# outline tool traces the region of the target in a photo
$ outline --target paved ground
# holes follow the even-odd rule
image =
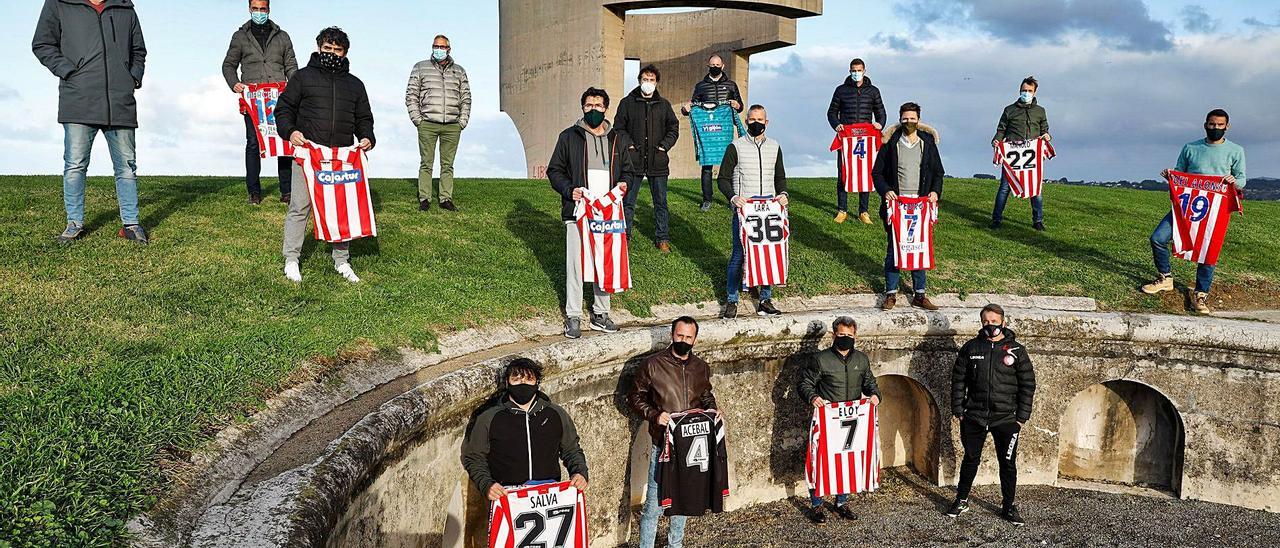
[[[971,498],[972,510],[955,520],[942,515],[954,495],[952,490],[932,486],[913,476],[887,475],[879,492],[854,499],[852,503],[860,517],[855,521],[844,521],[828,510],[828,523],[818,526],[803,519],[798,498],[780,501],[719,515],[689,519],[685,547],[749,546],[802,546],[812,548],[855,546],[1056,546],[1245,547],[1280,546],[1280,514],[1202,502],[1105,493],[1040,486],[1023,486],[1019,491],[1019,506],[1028,525],[1018,528],[998,518],[999,494],[998,486],[976,487]],[[658,535],[665,540],[665,528]]]

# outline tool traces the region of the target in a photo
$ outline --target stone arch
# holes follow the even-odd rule
[[[879,410],[879,428],[882,453],[881,462],[883,468],[906,467],[934,483],[938,483],[939,471],[939,443],[941,416],[933,396],[923,384],[909,376],[897,374],[885,374],[877,377],[882,400]]]
[[[1167,396],[1154,387],[1137,381],[1122,379],[1094,384],[1074,396],[1060,419],[1059,458],[1059,477],[1146,486],[1169,491],[1180,496],[1185,439],[1185,431],[1180,413]]]

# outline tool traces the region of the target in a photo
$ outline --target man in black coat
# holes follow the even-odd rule
[[[642,180],[647,176],[652,197],[655,221],[655,245],[663,253],[670,253],[669,224],[669,215],[667,203],[667,184],[670,171],[668,153],[678,140],[679,132],[679,122],[670,103],[659,94],[660,71],[653,65],[646,65],[638,74],[639,85],[619,103],[614,120],[614,131],[625,133],[629,136],[633,144],[632,162],[636,172],[631,176],[624,202],[628,239],[632,233],[635,206]]]
[[[348,35],[337,27],[328,27],[317,36],[317,51],[312,54],[308,65],[295,73],[278,101],[275,113],[279,134],[288,136],[294,146],[303,146],[310,142],[326,147],[349,147],[353,145],[367,151],[375,146],[374,121],[367,92],[362,81],[349,72],[349,61],[346,56],[350,46]],[[285,222],[283,251],[286,278],[296,283],[301,283],[299,260],[311,207],[310,193],[304,190],[291,198]],[[336,270],[350,283],[359,283],[358,278],[349,263],[349,242],[332,243],[332,255]],[[291,179],[306,182],[301,166],[295,163]]]
[[[1025,524],[1014,504],[1016,488],[1016,451],[1019,433],[1031,415],[1036,384],[1034,371],[1026,348],[1015,339],[1015,333],[1006,327],[1004,309],[995,303],[985,306],[980,313],[982,328],[978,336],[967,342],[959,351],[952,373],[952,413],[960,420],[960,434],[964,452],[956,499],[946,515],[956,517],[969,510],[968,497],[981,460],[981,453],[989,431],[996,448],[1003,502],[1002,517],[1016,525]]]
[[[888,119],[879,90],[866,75],[865,61],[856,57],[850,64],[850,73],[843,83],[835,89],[827,114],[828,123],[838,134],[847,125],[862,123],[872,123],[877,130],[881,130]],[[846,220],[848,196],[843,181],[837,177],[837,211],[834,222],[842,223]],[[865,224],[872,224],[868,212],[870,192],[861,192],[859,196],[859,220]],[[838,173],[843,173],[841,156],[837,154]]]
[[[737,85],[724,71],[724,62],[721,56],[713,53],[708,60],[708,74],[700,81],[696,83],[690,101],[682,105],[682,114],[688,117],[694,104],[728,104],[736,111],[741,113],[744,107],[743,100]],[[702,166],[701,173],[701,183],[703,202],[700,209],[704,212],[709,211],[712,202],[715,183],[713,179],[712,166]]]
[[[938,149],[939,136],[935,129],[920,122],[920,105],[909,101],[900,107],[900,123],[885,130],[885,141],[873,169],[873,178],[876,191],[882,198],[879,212],[887,237],[887,248],[884,266],[886,284],[883,310],[891,310],[895,305],[901,273],[894,262],[894,244],[888,217],[887,203],[899,196],[926,196],[936,206],[942,190],[944,170]],[[910,305],[930,310],[938,310],[925,294],[926,270],[913,270],[912,276],[914,295]]]

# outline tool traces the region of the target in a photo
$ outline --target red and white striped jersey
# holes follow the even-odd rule
[[[789,240],[790,230],[787,209],[772,197],[752,197],[741,207],[737,208],[740,241],[744,250],[743,289],[762,286],[786,285],[789,267]]]
[[[324,147],[308,141],[307,145],[295,148],[295,159],[300,165],[305,176],[306,188],[311,201],[316,238],[330,242],[344,242],[377,234],[367,171],[367,157],[362,149],[351,147]]]
[[[833,141],[830,149],[839,153],[839,176],[846,192],[870,192],[874,190],[872,170],[881,146],[882,133],[869,123],[844,125]]]
[[[868,397],[856,401],[836,402],[814,409],[805,464],[805,475],[807,486],[818,496],[842,495],[876,490],[879,486],[880,451],[877,410]]]
[[[581,247],[580,258],[584,282],[591,282],[606,293],[617,293],[632,288],[632,281],[629,266],[629,255],[624,208],[624,192],[620,186],[615,186],[612,190],[599,197],[586,196],[577,202],[575,213]]]
[[[511,548],[535,546],[562,548],[588,548],[587,516],[583,494],[566,481],[520,488],[509,490],[507,496],[491,504],[489,539],[489,548]]]
[[[934,226],[938,219],[937,205],[930,203],[927,197],[899,196],[887,204],[887,211],[890,228],[889,236],[893,242],[895,266],[900,269],[911,270],[932,270],[935,265],[933,248]]]
[[[1041,195],[1043,187],[1044,175],[1043,163],[1056,155],[1051,144],[1042,138],[1037,138],[1033,140],[1012,142],[1008,141],[999,141],[993,162],[1001,167],[1006,178],[1009,182],[1012,194],[1020,198],[1027,199]]]
[[[242,114],[248,114],[255,126],[261,158],[276,157],[288,157],[294,155],[294,147],[286,137],[279,135],[276,126],[274,112],[279,97],[287,85],[283,82],[275,83],[247,84],[240,97],[240,109]]]
[[[1184,173],[1170,170],[1168,178],[1172,203],[1173,239],[1174,253],[1185,260],[1206,265],[1216,265],[1225,237],[1232,212],[1242,212],[1241,199],[1235,185],[1225,182],[1223,176],[1216,176]]]

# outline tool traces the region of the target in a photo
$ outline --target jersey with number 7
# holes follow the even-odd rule
[[[880,448],[876,407],[868,397],[856,401],[836,402],[814,409],[805,464],[805,475],[806,483],[816,496],[840,495],[875,490],[879,485]]]
[[[724,424],[716,410],[693,410],[688,412],[672,414],[666,430],[666,439],[659,460],[655,478],[659,486],[659,500],[666,516],[700,516],[709,510],[715,514],[724,510],[723,499],[729,495],[727,456]]]

